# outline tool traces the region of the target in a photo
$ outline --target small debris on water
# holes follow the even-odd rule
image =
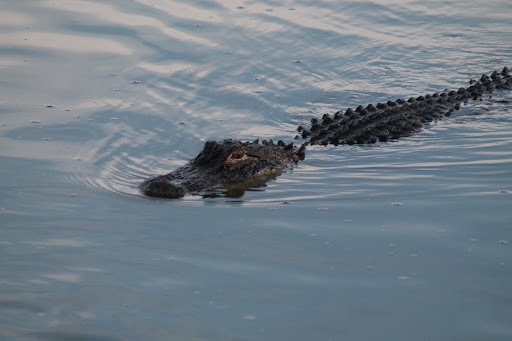
[[[302,63],[302,61],[298,60],[296,60],[292,63]]]
[[[396,202],[392,203],[392,206],[400,206],[404,205],[400,202]]]
[[[181,121],[176,124],[185,125],[186,123],[182,121]]]
[[[344,222],[347,223],[352,223],[352,219],[345,219]]]
[[[407,280],[410,278],[407,276],[398,276],[397,279],[400,280]]]
[[[133,80],[129,82],[132,84],[139,84],[143,82],[139,80],[138,80]]]
[[[116,117],[111,117],[110,120],[118,120],[118,118]]]
[[[56,105],[49,104],[45,106],[47,107],[45,108],[54,108],[55,106]]]
[[[51,138],[50,137],[46,137],[42,139],[45,141],[51,141]]]
[[[68,195],[71,197],[78,197],[78,194],[76,193],[72,193]]]
[[[113,88],[112,90],[117,92],[121,90],[118,88]]]
[[[259,93],[264,93],[264,91],[260,90],[251,91],[254,93],[261,94]]]
[[[247,315],[243,318],[246,320],[251,321],[256,320],[256,317],[253,315]]]
[[[328,211],[328,208],[318,208],[319,211]]]
[[[499,191],[500,193],[505,194],[509,194],[510,192],[510,191],[503,189]]]
[[[41,121],[37,120],[31,120],[30,123],[35,123],[33,124],[41,123]]]
[[[505,240],[499,240],[498,243],[501,244],[509,244],[509,241]]]

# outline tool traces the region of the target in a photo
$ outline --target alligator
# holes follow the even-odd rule
[[[272,140],[245,142],[230,139],[206,142],[203,149],[195,158],[185,165],[168,174],[154,177],[143,182],[139,187],[144,195],[160,198],[180,198],[188,194],[203,194],[212,189],[220,187],[227,189],[227,196],[239,197],[249,188],[262,186],[269,180],[277,177],[288,167],[305,159],[306,145],[368,144],[398,139],[412,134],[434,120],[449,116],[464,102],[478,99],[497,90],[512,89],[512,79],[508,67],[504,67],[501,72],[494,71],[490,76],[484,74],[477,80],[469,80],[469,86],[450,91],[446,90],[432,94],[376,104],[369,104],[365,107],[361,105],[354,109],[349,108],[345,112],[339,111],[333,115],[325,114],[321,119],[313,118],[308,126],[298,126],[296,139],[308,139],[298,147],[291,142],[287,144],[280,140],[276,145]]]

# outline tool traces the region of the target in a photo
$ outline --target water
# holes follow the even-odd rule
[[[181,200],[152,200],[141,196],[135,186],[149,176],[168,172],[195,157],[206,140],[270,138],[291,141],[297,126],[325,113],[369,103],[458,88],[481,73],[511,65],[512,6],[506,1],[442,1],[304,2],[296,1],[56,1],[3,1],[0,11],[0,340],[503,340],[512,338],[512,166],[512,93],[498,93],[477,103],[469,103],[457,114],[405,139],[370,146],[310,147],[304,161],[264,187],[250,190],[241,198],[187,196]]]

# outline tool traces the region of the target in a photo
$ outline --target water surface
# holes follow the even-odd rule
[[[141,196],[136,187],[144,178],[171,171],[197,155],[206,140],[271,138],[292,141],[297,126],[325,113],[381,101],[458,88],[479,75],[511,64],[512,6],[503,1],[379,1],[363,2],[317,1],[97,1],[9,1],[0,5],[0,339],[13,340],[501,340],[512,338],[512,224],[512,94],[504,92],[467,105],[455,115],[401,141],[366,146],[308,147],[306,160],[265,186],[248,191],[240,198],[188,196],[180,200],[152,200]]]

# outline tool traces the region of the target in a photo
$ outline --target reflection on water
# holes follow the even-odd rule
[[[24,41],[23,48],[28,49],[35,49],[39,50],[44,49],[59,50],[61,49],[66,51],[66,53],[108,53],[124,55],[129,55],[133,53],[130,49],[115,41],[94,37],[79,37],[81,36],[44,32],[31,32],[29,34],[22,32],[17,32],[0,35],[0,41],[12,41],[10,42]],[[25,37],[30,36],[30,38]]]
[[[510,6],[501,1],[475,2],[438,1],[426,3],[395,1],[346,2],[248,1],[58,1],[5,1],[0,4],[0,330],[1,340],[180,340],[318,340],[505,339],[512,338],[510,313],[512,153],[511,92],[493,93],[492,98],[469,103],[455,115],[403,140],[369,146],[309,147],[305,160],[264,186],[248,190],[240,199],[225,198],[227,189],[215,189],[208,198],[189,196],[179,200],[147,200],[136,188],[144,179],[176,169],[197,155],[206,140],[294,139],[296,126],[340,109],[457,88],[481,73],[511,65]]]

